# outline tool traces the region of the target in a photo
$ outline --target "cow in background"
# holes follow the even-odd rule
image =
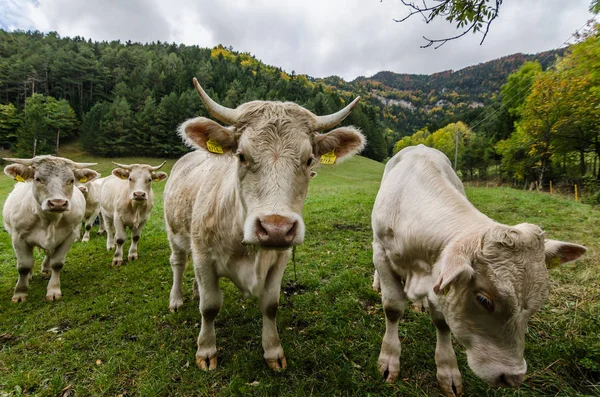
[[[170,296],[170,310],[177,310],[183,303],[181,287],[182,277],[190,251],[193,259],[195,278],[199,285],[200,305],[202,320],[196,355],[197,365],[204,370],[215,369],[217,365],[217,352],[214,322],[224,300],[217,280],[227,276],[245,294],[257,297],[263,317],[262,343],[266,362],[274,371],[286,368],[287,364],[276,326],[281,281],[292,247],[304,241],[305,227],[301,214],[313,168],[320,159],[329,163],[349,157],[361,150],[365,144],[364,136],[354,127],[341,127],[323,134],[317,132],[330,129],[343,121],[358,102],[358,98],[333,115],[317,116],[297,104],[287,102],[255,101],[243,104],[234,110],[215,103],[194,78],[195,86],[205,106],[213,117],[230,126],[226,127],[202,116],[181,124],[180,133],[186,143],[197,150],[183,156],[174,166],[164,192],[164,206],[166,226],[172,252],[170,259],[173,272],[173,285]]]
[[[102,216],[107,235],[107,250],[115,250],[112,262],[112,266],[120,266],[123,261],[123,245],[127,237],[126,230],[127,226],[131,229],[132,241],[128,255],[128,261],[138,259],[137,245],[143,228],[149,217],[154,204],[154,195],[151,183],[163,181],[168,177],[166,173],[157,171],[166,163],[164,162],[158,166],[152,166],[144,164],[134,164],[128,165],[113,163],[118,167],[112,170],[112,175],[108,176],[102,184],[100,203]]]
[[[101,187],[102,183],[105,178],[101,179],[96,179],[91,181],[83,179],[76,181],[77,188],[82,192],[86,200],[85,219],[84,218],[85,226],[85,231],[82,240],[83,243],[89,241],[90,235],[90,231],[93,226],[96,219],[100,214],[100,201]],[[101,234],[103,227],[102,219],[100,216],[100,228],[97,234]]]
[[[85,199],[82,193],[74,187],[77,180],[93,180],[99,175],[96,171],[86,168],[97,164],[93,163],[76,163],[68,159],[50,156],[38,156],[31,159],[23,159],[5,158],[4,160],[14,163],[5,167],[4,172],[18,182],[8,197],[3,208],[4,228],[10,233],[17,260],[17,268],[19,275],[12,299],[13,302],[23,302],[27,299],[34,261],[33,252],[34,247],[40,247],[46,254],[42,266],[42,273],[51,274],[47,289],[46,300],[61,299],[60,280],[60,272],[65,262],[66,254],[75,240],[79,237],[81,225],[85,212]]]
[[[523,381],[527,366],[524,359],[525,333],[529,318],[540,309],[548,294],[549,284],[546,265],[565,263],[579,258],[586,250],[584,246],[553,240],[545,240],[543,231],[537,226],[525,223],[509,226],[497,223],[477,210],[466,198],[463,186],[445,155],[437,150],[420,145],[403,149],[387,163],[372,214],[373,241],[373,259],[379,278],[386,321],[386,329],[379,358],[379,369],[389,382],[395,381],[399,374],[400,342],[398,336],[398,320],[402,317],[407,297],[413,301],[426,297],[429,303],[430,314],[437,331],[437,343],[435,357],[439,385],[446,396],[462,396],[462,382],[451,340],[451,333],[465,346],[469,366],[476,375],[493,385],[507,387],[518,387]]]

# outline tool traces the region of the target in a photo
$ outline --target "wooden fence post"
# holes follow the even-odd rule
[[[550,183],[549,187],[550,185],[549,189],[551,190],[549,190],[552,195],[553,191],[552,181],[550,179]]]
[[[575,197],[575,201],[578,202],[578,186],[576,183],[574,186]]]

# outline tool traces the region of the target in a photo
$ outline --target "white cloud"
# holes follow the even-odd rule
[[[9,29],[37,29],[43,31],[56,31],[63,36],[79,35],[96,40],[166,41],[212,47],[218,44],[231,45],[236,51],[249,52],[266,63],[317,77],[336,75],[349,79],[362,75],[371,75],[381,70],[389,70],[400,73],[431,73],[449,69],[457,69],[518,52],[533,53],[558,47],[591,16],[587,10],[590,0],[537,0],[504,2],[500,11],[500,18],[495,21],[485,42],[480,46],[481,35],[468,35],[456,41],[449,42],[439,49],[420,49],[425,42],[421,37],[440,38],[456,35],[453,25],[440,21],[427,25],[416,16],[401,24],[392,20],[404,16],[408,11],[399,0],[307,0],[294,2],[277,0],[238,0],[220,1],[198,0],[39,0],[26,6],[14,7],[19,0],[0,0],[13,5],[0,12],[0,25]]]

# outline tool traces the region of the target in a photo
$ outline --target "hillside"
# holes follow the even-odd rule
[[[12,123],[1,120],[0,147],[10,147],[23,156],[32,152],[32,141],[36,138],[38,153],[51,152],[56,144],[56,131],[36,131],[35,136],[17,132],[26,100],[38,94],[68,101],[80,123],[80,128],[62,131],[61,139],[80,139],[88,152],[105,156],[142,155],[178,156],[186,150],[173,132],[183,120],[205,112],[191,84],[191,77],[197,76],[209,93],[226,106],[233,107],[253,99],[295,101],[317,114],[333,113],[357,95],[361,95],[363,100],[346,121],[362,128],[369,143],[363,155],[379,161],[390,155],[392,146],[398,139],[426,126],[442,124],[448,120],[476,117],[483,108],[493,102],[507,76],[527,60],[542,59],[545,65],[552,62],[561,50],[531,55],[516,54],[456,71],[447,71],[428,76],[380,72],[369,78],[362,77],[350,82],[334,76],[322,79],[286,72],[276,66],[266,65],[251,55],[221,46],[210,49],[171,43],[93,42],[82,37],[61,37],[55,32],[7,32],[0,29],[0,105],[12,104],[21,114]],[[9,110],[0,111],[0,117],[8,117]]]

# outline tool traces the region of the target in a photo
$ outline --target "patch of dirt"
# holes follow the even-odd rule
[[[295,295],[301,294],[305,292],[307,288],[306,286],[296,282],[290,282],[286,284],[286,285],[282,287],[282,291],[286,296]]]

